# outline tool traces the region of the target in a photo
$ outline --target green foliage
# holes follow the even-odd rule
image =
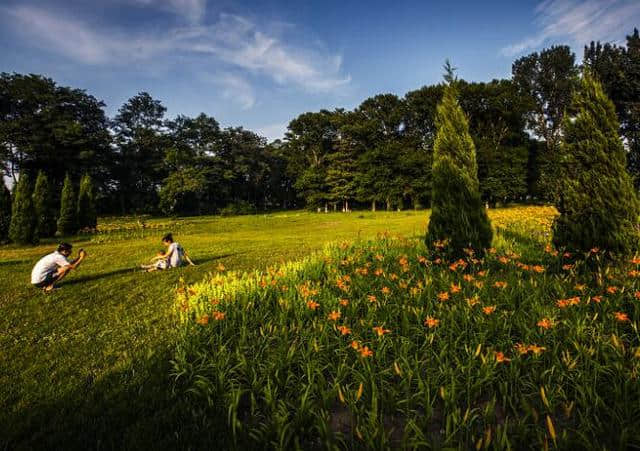
[[[174,306],[181,321],[181,337],[176,347],[173,373],[179,395],[185,397],[196,415],[195,422],[219,434],[221,448],[255,449],[261,447],[351,449],[532,449],[551,445],[558,449],[628,449],[638,442],[640,387],[633,378],[639,367],[634,355],[638,350],[636,327],[640,314],[632,293],[639,288],[639,279],[627,275],[637,264],[608,268],[608,288],[572,267],[575,260],[543,252],[549,231],[539,226],[550,217],[528,217],[526,210],[510,209],[491,213],[513,217],[496,236],[496,248],[480,260],[471,255],[455,261],[425,258],[426,247],[411,239],[384,239],[327,246],[323,252],[267,270],[218,274],[197,284],[179,288]],[[598,261],[603,255],[594,252],[587,258]],[[525,224],[531,219],[535,233]]]
[[[95,229],[97,225],[97,215],[95,201],[95,195],[93,183],[91,176],[86,173],[82,178],[80,184],[77,207],[77,215],[78,227],[80,230],[85,229]]]
[[[11,194],[6,186],[3,181],[0,190],[0,243],[4,243],[8,239],[9,229],[11,221],[11,208],[12,210]]]
[[[201,170],[191,167],[172,172],[165,180],[162,188],[160,192],[160,207],[162,211],[169,215],[182,214],[192,214],[199,213],[200,202],[207,188],[207,181],[206,174]]]
[[[561,45],[542,50],[520,58],[513,63],[512,71],[514,83],[522,100],[527,103],[526,116],[528,128],[533,131],[537,138],[542,139],[546,145],[541,153],[539,177],[537,181],[539,185],[538,192],[546,199],[553,200],[557,199],[559,188],[557,182],[560,176],[556,171],[558,167],[558,154],[560,150],[562,121],[564,113],[570,102],[572,93],[576,85],[578,74],[578,69],[575,63],[575,55],[568,46]]]
[[[62,191],[61,198],[60,213],[57,222],[57,232],[59,235],[66,236],[75,234],[78,230],[77,207],[77,203],[74,189],[72,181],[68,174],[65,179]]]
[[[490,223],[480,197],[474,142],[469,134],[467,120],[457,100],[457,91],[455,85],[451,84],[446,87],[441,104],[438,106],[437,119],[438,132],[435,140],[432,189],[432,211],[426,239],[427,246],[432,248],[442,242],[448,242],[448,251],[455,255],[463,255],[465,248],[471,248],[480,254],[491,245],[492,233]]]
[[[556,246],[576,251],[587,252],[592,248],[606,249],[616,254],[627,255],[637,252],[640,236],[638,230],[638,223],[640,215],[640,205],[630,177],[626,170],[626,153],[618,133],[619,126],[613,104],[604,93],[600,84],[586,71],[581,82],[579,90],[574,94],[571,109],[572,113],[564,118],[564,137],[559,170],[562,175],[560,182],[560,200],[557,206],[560,214],[554,225],[553,241]]]
[[[9,231],[9,238],[12,242],[20,244],[32,244],[38,242],[37,229],[37,219],[32,197],[32,187],[28,174],[21,174],[14,193],[11,214],[11,221]]]
[[[55,197],[52,191],[48,178],[45,173],[41,171],[38,175],[35,186],[33,196],[33,201],[37,219],[37,236],[42,237],[50,237],[54,236],[56,229],[56,214]]]
[[[602,84],[606,94],[615,105],[620,125],[620,131],[628,143],[628,168],[634,180],[636,188],[640,187],[640,33],[636,27],[631,35],[626,36],[626,47],[608,43],[603,44],[591,42],[589,46],[585,46],[584,57],[584,64]]]

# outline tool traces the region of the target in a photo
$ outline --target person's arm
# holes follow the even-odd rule
[[[83,249],[80,249],[78,257],[70,262],[69,267],[72,269],[76,269],[85,258],[87,254],[86,253]]]
[[[185,249],[183,252],[185,258],[190,265],[195,266],[195,265],[190,258]]]

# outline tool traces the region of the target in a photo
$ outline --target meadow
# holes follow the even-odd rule
[[[581,260],[548,247],[554,209],[547,207],[514,207],[489,211],[495,231],[494,244],[485,258],[471,254],[453,262],[427,254],[422,242],[428,219],[426,211],[330,213],[285,212],[259,216],[164,219],[102,218],[98,232],[72,241],[89,252],[89,259],[51,295],[42,294],[27,284],[32,264],[55,245],[51,242],[28,248],[0,248],[1,311],[0,398],[0,447],[9,449],[52,448],[60,449],[211,448],[213,442],[221,448],[516,448],[629,448],[640,446],[640,387],[637,380],[640,363],[638,259],[612,267],[598,248]],[[159,249],[159,237],[171,230],[199,266],[148,274],[135,269]]]
[[[39,257],[55,249],[56,241],[46,241],[34,247],[1,246],[0,251],[0,403],[0,449],[58,448],[73,449],[128,449],[145,447],[152,442],[159,448],[182,447],[212,438],[190,421],[190,409],[172,389],[170,366],[178,330],[174,312],[175,295],[180,279],[193,284],[223,266],[228,270],[249,271],[302,258],[332,240],[369,238],[384,230],[394,230],[411,237],[424,233],[429,212],[318,214],[296,211],[263,215],[223,218],[211,216],[177,219],[99,218],[99,233],[67,239],[74,244],[74,255],[81,246],[90,254],[78,271],[70,275],[53,294],[45,295],[29,285],[30,270]],[[184,245],[197,265],[160,273],[144,273],[137,268],[162,248],[160,237],[169,230]]]

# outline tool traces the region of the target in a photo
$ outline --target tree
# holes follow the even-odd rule
[[[113,126],[115,133],[115,140],[118,149],[116,161],[117,182],[121,208],[122,212],[151,212],[157,207],[157,193],[162,181],[167,176],[164,164],[165,151],[171,146],[163,118],[166,110],[160,101],[153,99],[147,92],[142,92],[127,101],[119,110],[113,121]]]
[[[57,196],[54,196],[47,176],[41,170],[38,174],[33,195],[33,200],[35,212],[37,219],[37,233],[38,237],[49,237],[54,236],[56,229],[56,215],[55,200]]]
[[[584,64],[601,83],[606,94],[614,104],[620,124],[620,134],[625,138],[628,149],[628,168],[634,179],[636,187],[640,189],[640,33],[635,28],[633,33],[627,36],[626,47],[608,43],[603,44],[591,42],[589,46],[585,46],[584,57]]]
[[[528,183],[529,138],[524,131],[527,105],[514,84],[508,80],[494,80],[489,83],[473,83],[459,82],[460,96],[460,104],[469,118],[469,127],[476,148],[481,198],[491,203],[510,201],[524,197],[527,193]]]
[[[76,233],[78,229],[77,214],[77,205],[72,181],[69,175],[66,175],[62,191],[61,198],[60,214],[57,223],[57,234],[64,236],[71,235]]]
[[[95,229],[97,226],[97,217],[95,201],[95,196],[93,184],[91,177],[86,173],[81,180],[79,189],[77,207],[77,225],[80,230],[85,229]]]
[[[555,170],[558,166],[556,158],[561,138],[561,128],[564,112],[570,102],[572,93],[576,83],[578,72],[575,62],[575,56],[568,46],[554,46],[539,53],[535,52],[515,61],[512,67],[513,81],[523,99],[528,101],[527,126],[538,137],[544,140],[546,145],[544,154],[539,156],[538,160],[541,166],[540,183],[541,187],[539,190],[546,198],[553,199],[557,196],[557,182],[558,178]]]
[[[2,181],[2,187],[0,187],[0,243],[6,242],[8,238],[10,224],[11,222],[11,211],[12,207],[11,202],[11,194],[6,185]]]
[[[287,169],[288,176],[295,180],[294,186],[298,193],[309,207],[325,207],[330,198],[326,177],[328,168],[327,157],[336,150],[339,139],[339,129],[342,122],[343,110],[336,110],[332,112],[325,110],[315,113],[308,112],[300,115],[289,123],[285,139],[284,154],[288,160]]]
[[[37,229],[37,220],[33,204],[31,186],[29,178],[27,174],[21,174],[15,189],[12,207],[11,220],[9,231],[9,237],[11,241],[20,244],[32,244],[37,242],[36,227]]]
[[[9,175],[16,181],[19,173],[37,174],[40,170],[46,174],[56,202],[63,183],[63,174],[67,172],[76,179],[86,172],[90,173],[96,181],[101,192],[107,192],[112,184],[114,171],[114,160],[107,120],[104,110],[105,104],[82,90],[59,86],[53,80],[37,75],[27,75],[0,73],[0,147],[5,149],[3,160]]]
[[[621,255],[627,255],[636,252],[640,239],[637,225],[640,214],[640,205],[627,170],[625,150],[618,134],[619,126],[613,103],[607,98],[601,86],[589,72],[585,71],[578,90],[573,96],[571,107],[572,114],[567,114],[563,122],[564,142],[562,147],[560,197],[557,207],[560,213],[553,226],[553,242],[556,247],[582,252],[586,252],[595,247]]]
[[[491,245],[492,231],[487,215],[480,198],[475,149],[473,141],[469,133],[468,122],[458,102],[456,83],[453,79],[446,87],[443,98],[437,110],[436,122],[438,130],[434,146],[432,209],[426,240],[427,246],[432,249],[437,248],[439,242],[449,242],[445,252],[451,256],[462,256],[465,248],[471,248],[480,254]],[[448,72],[449,78],[454,74]]]
[[[205,194],[207,185],[207,177],[205,171],[190,167],[189,168],[181,169],[171,173],[164,182],[160,194],[160,208],[167,215],[186,214],[196,214],[200,213],[201,197]]]

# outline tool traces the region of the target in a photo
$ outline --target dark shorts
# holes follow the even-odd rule
[[[49,273],[43,281],[38,283],[34,284],[33,285],[38,288],[43,288],[52,284],[58,279],[59,275],[56,273]]]

